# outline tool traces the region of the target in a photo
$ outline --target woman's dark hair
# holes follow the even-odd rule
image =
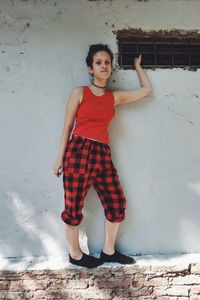
[[[93,56],[99,51],[106,51],[110,56],[111,61],[111,65],[112,65],[113,59],[113,54],[111,50],[109,49],[108,45],[104,44],[92,44],[94,45],[90,45],[88,54],[86,58],[86,62],[87,66],[91,67],[92,69],[93,60]]]

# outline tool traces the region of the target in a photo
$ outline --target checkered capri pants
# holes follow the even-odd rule
[[[101,201],[104,211],[105,217],[111,222],[122,222],[125,218],[126,197],[123,192],[116,169],[111,158],[111,150],[109,145],[83,137],[76,135],[72,135],[72,139],[68,142],[64,156],[63,165],[63,176],[64,198],[65,207],[61,214],[62,220],[67,224],[76,226],[80,224],[83,218],[82,211],[84,204],[84,199],[92,183]]]

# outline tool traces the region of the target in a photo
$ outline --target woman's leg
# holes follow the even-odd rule
[[[72,258],[77,259],[81,259],[82,255],[82,251],[80,247],[79,240],[79,226],[75,226],[64,223],[64,229],[66,237],[68,243],[69,251],[71,255]]]
[[[115,222],[111,222],[106,219],[105,218],[104,230],[105,234],[104,235],[104,243],[103,252],[110,255],[114,254],[115,250],[115,243],[117,236],[117,235],[119,228],[120,223]]]
[[[106,262],[116,262],[124,264],[130,264],[135,263],[134,259],[128,256],[122,254],[115,249],[115,243],[120,224],[125,218],[126,198],[124,194],[122,189],[117,171],[112,161],[109,148],[107,148],[107,153],[101,156],[102,162],[102,172],[99,172],[97,177],[95,178],[94,187],[99,196],[100,199],[103,206],[106,219],[105,222],[105,234],[104,247],[100,254],[100,260]]]
[[[61,213],[61,217],[64,222],[64,229],[69,248],[69,262],[79,266],[82,266],[90,268],[96,267],[102,264],[99,258],[94,257],[83,252],[80,247],[79,240],[79,225],[83,218],[82,211],[84,204],[84,200],[87,193],[92,183],[92,179],[94,175],[89,172],[93,172],[93,166],[90,165],[94,163],[93,154],[91,150],[92,150],[91,143],[95,142],[78,136],[74,136],[69,145],[64,161],[63,177],[63,181],[65,201],[65,210]]]
[[[100,260],[100,259],[82,252],[80,247],[79,240],[79,226],[75,226],[67,224],[64,224],[64,228],[66,237],[70,251],[69,256],[69,261],[73,264],[89,268],[94,268],[104,263]]]

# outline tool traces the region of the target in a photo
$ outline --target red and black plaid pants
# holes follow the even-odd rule
[[[84,199],[92,183],[101,201],[104,211],[105,217],[111,222],[122,222],[125,218],[126,199],[122,189],[116,169],[111,158],[111,150],[108,144],[96,141],[76,135],[72,135],[72,139],[68,142],[64,156],[63,165],[63,182],[64,192],[65,208],[60,215],[63,221],[68,224],[78,226],[81,222],[83,217],[82,213],[82,209],[84,205]]]

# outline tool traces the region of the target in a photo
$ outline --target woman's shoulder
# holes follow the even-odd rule
[[[73,88],[73,92],[76,93],[77,97],[78,95],[79,101],[79,105],[81,103],[83,96],[83,87],[85,86],[78,86]]]
[[[78,86],[76,87],[75,87],[71,90],[73,91],[77,93],[78,93],[82,92],[83,88],[83,86]]]
[[[108,91],[113,93],[114,94],[115,94],[117,90],[115,89],[109,89]]]
[[[111,92],[114,99],[114,103],[116,103],[113,105],[117,106],[119,103],[119,101],[121,90],[117,89],[114,89],[109,91]]]
[[[117,94],[117,91],[119,90],[113,89],[109,89],[108,92],[110,92],[113,96],[115,98]]]

